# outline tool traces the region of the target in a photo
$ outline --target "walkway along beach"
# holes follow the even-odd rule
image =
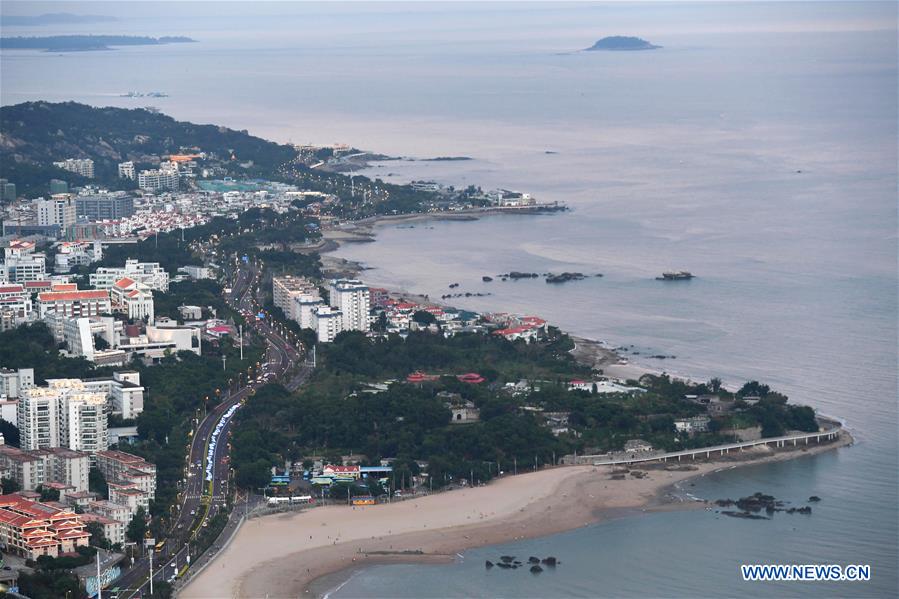
[[[266,597],[294,597],[311,594],[307,588],[314,579],[346,569],[386,562],[451,562],[455,554],[468,548],[548,535],[588,525],[634,510],[661,510],[706,507],[706,503],[686,501],[669,494],[673,484],[725,468],[796,458],[851,444],[852,438],[845,430],[838,430],[833,441],[775,448],[764,445],[702,460],[640,465],[643,476],[627,476],[620,480],[611,478],[614,466],[566,466],[500,478],[484,486],[446,492],[395,503],[365,507],[327,506],[298,513],[274,515],[248,520],[221,554],[178,594],[183,598]]]

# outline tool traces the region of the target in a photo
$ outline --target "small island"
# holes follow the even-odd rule
[[[67,52],[109,50],[116,46],[159,45],[175,43],[189,43],[197,41],[191,38],[181,36],[159,37],[116,35],[60,35],[58,36],[23,37],[6,37],[0,38],[0,48],[7,49],[43,50],[50,52]]]
[[[599,40],[591,47],[585,49],[585,51],[635,51],[660,49],[662,46],[655,45],[641,38],[625,36],[612,36],[606,37]]]

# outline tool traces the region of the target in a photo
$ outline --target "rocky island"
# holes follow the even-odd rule
[[[626,36],[612,36],[599,39],[593,46],[585,49],[585,51],[634,51],[659,49],[662,47],[653,44],[641,38]]]

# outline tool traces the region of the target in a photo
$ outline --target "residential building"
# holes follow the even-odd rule
[[[316,329],[313,323],[313,319],[317,310],[325,306],[324,301],[317,295],[301,295],[294,298],[294,310],[296,314],[295,320],[298,322],[301,328]]]
[[[675,419],[674,424],[676,431],[691,434],[708,431],[711,420],[708,416],[695,416],[695,417]]]
[[[104,289],[90,290],[70,290],[66,289],[38,293],[38,317],[43,319],[49,314],[75,318],[97,316],[111,313],[112,309],[109,290]]]
[[[143,508],[145,512],[149,512],[149,502],[151,498],[149,494],[129,484],[120,484],[108,482],[109,496],[109,500],[114,503],[127,507],[130,515],[128,520],[135,515],[139,508]]]
[[[0,284],[0,313],[11,320],[15,325],[31,318],[33,310],[31,295],[22,284]]]
[[[14,370],[4,368],[0,368],[0,395],[5,395],[7,399],[17,399],[24,390],[34,387],[34,369],[30,368]]]
[[[94,178],[94,161],[91,159],[79,159],[72,158],[62,161],[54,162],[53,165],[57,167],[77,174],[86,178]]]
[[[18,421],[21,448],[27,450],[60,447],[91,453],[106,450],[108,446],[107,399],[105,394],[93,391],[78,379],[52,379],[47,382],[47,387],[35,387],[25,390],[20,397],[18,409]]]
[[[121,522],[127,525],[131,519],[131,511],[127,506],[114,503],[107,500],[98,500],[89,502],[87,509],[91,512],[99,514],[107,518]]]
[[[118,371],[113,373],[112,377],[95,378],[82,381],[85,388],[91,391],[104,394],[107,399],[108,413],[117,414],[124,419],[135,419],[144,409],[144,388],[140,382],[140,374],[136,371]]]
[[[647,441],[640,439],[631,439],[626,442],[624,446],[624,451],[628,453],[647,453],[653,451],[652,445]]]
[[[145,191],[178,190],[180,177],[177,165],[170,163],[163,163],[159,169],[143,170],[138,174],[138,186]]]
[[[0,469],[6,470],[22,489],[30,491],[41,485],[45,485],[52,482],[64,484],[77,492],[88,492],[88,484],[90,464],[90,457],[87,453],[59,447],[33,450],[25,450],[5,445],[0,445]]]
[[[81,517],[69,509],[57,507],[29,500],[18,494],[0,495],[0,543],[5,544],[5,550],[28,559],[36,559],[45,554],[55,558],[61,554],[74,552],[77,547],[88,545],[90,536]]]
[[[9,182],[6,178],[0,178],[0,200],[7,201],[15,201],[17,197],[16,187],[14,183]]]
[[[6,280],[11,283],[22,283],[43,280],[46,276],[46,259],[43,253],[35,253],[35,242],[23,240],[13,240],[4,250],[4,270]]]
[[[275,276],[272,278],[273,292],[273,301],[274,305],[282,310],[286,317],[295,320],[299,321],[298,308],[296,304],[296,299],[302,296],[313,297],[318,297],[318,289],[316,285],[304,277],[288,275]]]
[[[100,241],[95,240],[91,243],[85,242],[62,242],[58,247],[58,251],[54,258],[54,271],[57,273],[66,273],[70,272],[72,268],[88,265],[101,260],[103,255],[102,245]]]
[[[38,225],[43,227],[57,225],[63,230],[77,221],[76,206],[76,202],[70,194],[66,193],[54,194],[49,200],[36,200],[37,217]]]
[[[318,341],[324,343],[332,342],[339,333],[343,331],[343,319],[341,311],[327,306],[322,306],[315,311],[312,318],[312,327],[317,333]]]
[[[113,311],[125,314],[131,320],[143,320],[152,324],[155,318],[153,296],[151,291],[145,286],[128,277],[124,277],[115,282],[109,291]]]
[[[208,279],[213,278],[212,268],[192,265],[188,265],[183,267],[178,267],[177,272],[185,274],[189,277],[194,280]]]
[[[332,281],[329,290],[329,302],[330,306],[341,312],[342,324],[342,330],[353,330],[366,332],[370,330],[370,321],[369,317],[370,307],[370,299],[368,287],[358,280],[337,279]]]
[[[136,488],[154,498],[156,489],[156,465],[147,462],[142,458],[138,456],[119,451],[109,450],[96,453],[96,466],[103,474],[106,480],[117,484]]]
[[[135,164],[131,161],[127,161],[118,164],[118,178],[124,178],[129,179],[133,181],[136,177]]]
[[[77,216],[85,218],[90,221],[118,220],[132,216],[134,212],[134,200],[132,196],[123,192],[108,193],[80,196],[75,199]]]
[[[79,515],[86,525],[93,523],[99,524],[103,532],[103,536],[112,544],[124,544],[126,540],[125,532],[127,528],[127,523],[118,521],[96,513],[86,512]]]
[[[169,284],[169,274],[156,262],[142,263],[134,259],[127,259],[123,267],[101,267],[89,276],[90,285],[98,289],[110,289],[121,279],[126,277],[152,290],[167,292]]]

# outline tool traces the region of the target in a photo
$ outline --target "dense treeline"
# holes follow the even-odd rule
[[[94,364],[83,358],[68,358],[60,354],[58,346],[50,330],[41,320],[32,324],[27,324],[0,333],[0,366],[11,369],[33,368],[35,372],[35,383],[40,384],[51,378],[83,378],[102,375],[112,370],[108,368],[95,368]]]

